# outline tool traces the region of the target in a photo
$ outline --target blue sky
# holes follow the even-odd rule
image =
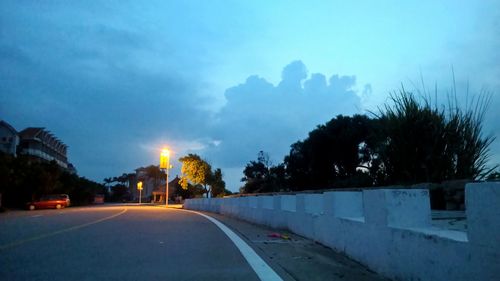
[[[222,168],[230,189],[238,190],[242,167],[255,158],[259,150],[267,151],[275,163],[280,162],[292,143],[305,137],[310,130],[338,114],[366,113],[386,101],[389,93],[403,85],[410,90],[421,88],[421,76],[428,90],[438,86],[438,99],[443,100],[453,84],[453,67],[459,99],[465,96],[468,82],[471,95],[485,89],[492,93],[493,100],[485,121],[485,131],[499,137],[500,77],[500,4],[496,1],[345,1],[83,1],[1,1],[0,7],[0,117],[19,130],[29,126],[47,127],[69,146],[69,157],[81,175],[99,181],[158,161],[159,151],[164,144],[171,147],[177,158],[189,152],[199,153],[215,166]],[[500,146],[497,140],[492,147],[493,162],[500,163]],[[178,173],[178,164],[172,173]]]

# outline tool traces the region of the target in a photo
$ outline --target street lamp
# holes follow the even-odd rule
[[[139,205],[141,204],[142,192],[143,187],[141,186],[143,185],[142,181],[138,181],[140,182],[137,182],[137,189],[138,189],[140,194],[139,195]]]
[[[168,149],[164,148],[165,149],[162,149],[160,157],[160,169],[165,169],[166,173],[166,191],[165,195],[166,205],[168,208],[168,188],[169,184],[168,179],[168,170],[170,167],[169,160],[170,156],[170,152]]]

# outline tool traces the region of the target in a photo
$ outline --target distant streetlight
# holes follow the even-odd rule
[[[140,180],[137,184],[137,189],[138,189],[140,194],[139,197],[139,204],[141,204],[142,192],[143,186],[142,188],[143,182],[141,181]]]
[[[165,149],[162,149],[160,157],[160,169],[165,169],[166,173],[166,189],[165,196],[166,206],[168,206],[168,189],[169,185],[168,178],[168,169],[171,168],[170,163],[169,165],[170,152],[168,149],[164,148]]]

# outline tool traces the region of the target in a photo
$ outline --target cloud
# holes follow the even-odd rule
[[[305,138],[308,132],[316,126],[329,120],[339,114],[353,114],[361,111],[361,102],[356,90],[356,76],[332,75],[327,82],[325,74],[315,73],[309,76],[306,66],[300,61],[295,61],[284,67],[281,80],[277,86],[256,75],[251,76],[243,83],[226,90],[225,94],[227,102],[216,116],[217,121],[214,126],[212,137],[221,143],[207,150],[208,157],[224,167],[242,167],[250,160],[254,159],[259,150],[263,150],[270,153],[277,163],[282,161],[282,157],[289,151],[289,146],[296,141]]]
[[[183,52],[172,51],[167,56],[164,51],[180,49],[172,43],[154,38],[153,34],[139,31],[133,24],[121,23],[106,14],[107,9],[94,9],[91,4],[85,9],[80,10],[61,4],[45,8],[34,4],[16,8],[17,13],[7,13],[10,5],[0,5],[3,17],[0,32],[0,104],[1,118],[11,123],[19,130],[32,126],[45,127],[70,146],[69,157],[81,174],[97,180],[132,170],[144,162],[156,161],[155,155],[146,154],[138,145],[152,139],[177,140],[195,140],[205,129],[211,113],[200,106],[209,103],[208,97],[199,94],[206,84],[201,79],[199,69],[203,68],[202,58],[194,53],[187,57]],[[121,15],[134,22],[130,15]]]
[[[431,44],[417,33],[436,22],[416,22],[402,33],[380,20],[373,29],[373,21],[369,21],[368,37],[362,20],[350,25],[351,18],[341,11],[335,18],[323,7],[313,10],[298,6],[284,17],[275,17],[275,11],[282,9],[280,4],[266,6],[218,1],[199,1],[183,3],[160,1],[145,3],[76,2],[0,1],[0,116],[20,130],[28,126],[42,126],[52,131],[69,146],[69,157],[81,174],[96,180],[130,171],[139,166],[157,162],[156,148],[168,143],[180,154],[192,151],[202,155],[234,179],[242,178],[236,173],[261,150],[269,152],[276,163],[289,151],[289,145],[302,138],[317,125],[325,122],[338,114],[360,113],[367,104],[380,105],[403,76],[413,72],[422,63],[424,75],[438,76],[453,63],[458,71],[471,68],[472,81],[489,81],[496,95],[499,89],[498,38],[498,4],[481,11],[490,19],[462,37],[459,31],[474,18],[449,14],[455,18],[467,18],[458,25],[450,18],[439,22],[440,29],[430,35],[437,41]],[[305,58],[316,69],[331,69],[330,61],[335,61],[339,69],[353,73],[373,84],[358,84],[356,76],[310,72],[302,61],[294,61],[284,67],[280,78],[277,69],[294,58]],[[498,135],[498,94],[487,117],[488,128]],[[315,14],[319,21],[297,26],[296,17],[304,12]],[[453,45],[444,52],[437,47],[437,43],[451,40]],[[392,20],[407,19],[406,13],[399,14]],[[438,16],[445,9],[429,9]],[[398,40],[404,32],[408,40]],[[391,42],[390,53],[386,47],[387,42]],[[498,140],[494,151],[500,151]],[[259,73],[243,80],[250,73]],[[430,50],[428,54],[416,50]],[[369,53],[364,46],[371,46]]]
[[[304,64],[300,61],[295,61],[285,66],[282,72],[282,79],[278,86],[279,91],[284,93],[293,94],[299,94],[302,90],[302,86],[301,84],[303,80],[307,78],[307,70]]]

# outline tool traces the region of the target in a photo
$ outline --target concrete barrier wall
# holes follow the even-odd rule
[[[277,228],[285,229],[314,240],[341,252],[364,264],[376,272],[395,280],[500,280],[500,183],[475,183],[466,185],[466,199],[468,232],[462,232],[432,227],[429,194],[428,189],[371,189],[360,192],[344,191],[335,191],[316,194],[278,195],[265,195],[229,198],[191,199],[185,201],[184,208],[218,213]]]

